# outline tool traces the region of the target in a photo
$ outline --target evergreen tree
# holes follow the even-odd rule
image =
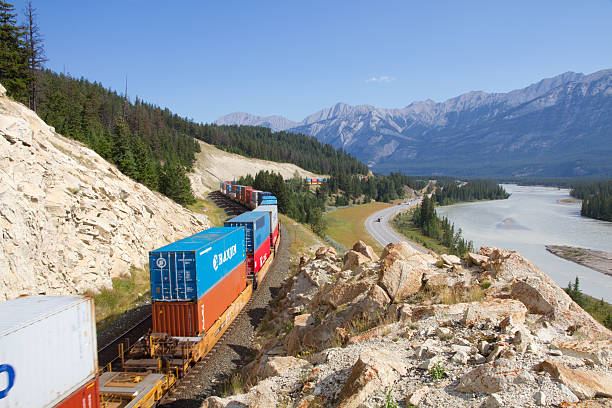
[[[24,42],[24,28],[17,25],[15,9],[12,5],[4,1],[0,1],[0,82],[6,89],[9,95],[20,101],[25,101],[27,94],[27,88],[30,81],[30,76],[28,70],[28,56]]]
[[[43,40],[37,20],[37,16],[36,10],[33,6],[30,0],[23,11],[26,19],[25,26],[25,47],[27,54],[27,62],[30,74],[30,80],[28,96],[28,103],[30,108],[37,112],[38,110],[37,103],[38,99],[40,75],[39,74],[42,69],[42,64],[47,61],[43,44]]]

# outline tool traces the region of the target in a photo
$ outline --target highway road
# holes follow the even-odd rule
[[[411,199],[401,204],[386,208],[375,213],[368,217],[365,222],[366,229],[371,236],[383,247],[390,243],[397,243],[403,241],[407,242],[420,252],[427,253],[427,251],[421,247],[411,242],[405,237],[395,232],[389,224],[389,222],[394,215],[420,203],[421,198]]]

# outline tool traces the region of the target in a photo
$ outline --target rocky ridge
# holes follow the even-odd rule
[[[291,126],[281,130],[313,136],[322,142],[347,151],[379,172],[402,171],[411,174],[451,174],[457,176],[578,176],[610,174],[608,139],[610,132],[610,114],[612,103],[612,70],[605,70],[586,75],[570,72],[542,80],[524,88],[505,93],[469,92],[443,102],[419,101],[399,109],[385,109],[367,105],[352,106],[342,102],[313,114],[296,124],[277,120],[274,124]],[[229,115],[219,119],[217,123],[239,123],[267,126],[264,120],[243,115]],[[479,157],[479,161],[466,161],[465,157]]]
[[[213,396],[204,401],[202,407],[392,407],[612,407],[612,333],[575,304],[567,294],[535,266],[518,253],[485,247],[465,258],[418,253],[405,243],[387,245],[380,258],[364,243],[359,242],[340,259],[333,248],[321,247],[313,258],[302,257],[297,274],[288,278],[279,296],[260,327],[257,356],[241,370],[239,375],[246,387],[245,393],[224,397]]]
[[[81,144],[58,134],[35,114],[24,106],[9,99],[0,85],[0,235],[0,301],[24,294],[75,294],[112,286],[111,278],[130,274],[130,267],[142,268],[148,262],[147,251],[210,227],[206,216],[193,213],[167,198],[128,178],[94,152]]]

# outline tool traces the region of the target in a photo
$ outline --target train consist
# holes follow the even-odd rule
[[[276,254],[280,241],[280,230],[276,198],[270,193],[224,181],[220,186],[220,193],[252,210],[226,221],[224,227],[212,228],[149,252],[153,331],[144,336],[121,356],[121,371],[112,371],[111,367],[98,369],[93,302],[90,298],[77,297],[32,296],[0,303],[0,408],[12,408],[28,406],[64,408],[146,408],[154,406],[168,389],[194,364],[209,352],[249,301],[253,292],[264,278]]]

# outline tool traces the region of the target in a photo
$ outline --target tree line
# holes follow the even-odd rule
[[[582,199],[581,215],[592,218],[607,221],[612,221],[612,180],[601,180],[581,184],[576,186],[571,190],[570,194],[574,197]]]
[[[249,126],[221,126],[212,124],[200,125],[190,123],[188,134],[207,143],[212,144],[224,150],[245,156],[279,162],[293,163],[302,168],[315,173],[332,175],[347,174],[368,174],[369,170],[367,166],[341,149],[336,149],[328,144],[323,144],[314,137],[286,132],[274,132],[268,128]]]
[[[438,205],[448,205],[459,202],[483,200],[489,200],[506,199],[510,196],[505,189],[492,180],[473,180],[463,184],[459,184],[454,180],[441,179],[437,181],[437,187],[433,196],[434,199]]]
[[[450,250],[452,254],[463,256],[466,252],[474,252],[473,243],[462,238],[462,229],[455,230],[454,224],[449,221],[447,217],[439,218],[435,211],[435,200],[425,195],[421,203],[416,208],[412,210],[411,216],[413,225],[419,228],[424,235],[435,239]]]
[[[273,132],[266,128],[245,126],[221,126],[198,123],[136,98],[134,102],[101,84],[44,69],[45,56],[42,36],[36,20],[36,11],[29,2],[23,13],[25,23],[19,25],[14,5],[0,0],[0,81],[12,98],[27,105],[60,134],[80,141],[117,166],[121,172],[184,205],[195,201],[187,174],[192,168],[196,153],[200,151],[196,138],[212,144],[222,149],[250,157],[293,163],[313,172],[336,175],[341,174],[368,173],[367,166],[340,149],[336,150],[330,145],[321,143],[312,137],[281,132]]]
[[[341,174],[330,177],[325,186],[328,194],[337,196],[333,205],[340,206],[347,205],[352,201],[358,201],[362,203],[367,203],[373,200],[383,202],[389,202],[406,196],[406,187],[416,190],[420,190],[427,185],[427,181],[398,173],[391,173],[388,175],[371,175],[367,177],[351,174]]]
[[[309,225],[317,235],[324,236],[326,228],[326,224],[324,220],[323,215],[327,198],[323,185],[313,193],[299,175],[294,176],[287,184],[280,174],[266,171],[260,171],[254,177],[250,175],[241,178],[236,182],[240,185],[251,186],[258,190],[271,192],[277,199],[278,211],[299,222]]]
[[[612,305],[604,302],[603,298],[599,300],[596,299],[584,294],[580,288],[579,278],[576,276],[574,283],[570,281],[564,290],[576,303],[606,327],[612,330]]]

